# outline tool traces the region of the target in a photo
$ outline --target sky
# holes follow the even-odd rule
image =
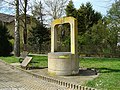
[[[116,0],[73,0],[73,2],[76,8],[78,9],[82,3],[86,4],[86,2],[90,2],[92,5],[94,10],[99,12],[103,15],[106,15],[107,13],[107,12],[111,6],[111,4]]]
[[[90,2],[93,6],[93,8],[94,10],[100,12],[104,17],[107,13],[107,12],[111,6],[111,4],[116,0],[72,0],[74,4],[74,6],[78,9],[82,3],[86,4],[86,2]],[[8,10],[4,10],[3,8],[2,12],[0,9],[0,12],[4,13],[3,12],[3,11],[8,14],[9,13],[9,9]],[[8,7],[10,8],[12,7]],[[11,0],[11,1],[12,1],[13,0]],[[31,0],[31,1],[32,1],[33,0]],[[12,12],[13,14],[13,11]]]

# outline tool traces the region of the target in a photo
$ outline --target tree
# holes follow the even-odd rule
[[[111,45],[112,51],[114,51],[114,53],[117,53],[117,50],[119,50],[117,46],[117,44],[119,41],[118,42],[119,39],[118,34],[120,31],[120,0],[116,0],[115,3],[112,4],[112,6],[108,12],[107,19],[108,23],[108,27],[110,31],[110,33],[109,38],[110,36],[109,42]]]
[[[78,30],[79,34],[83,34],[87,31],[91,29],[90,28],[94,25],[92,24],[97,24],[97,23],[102,17],[103,16],[99,13],[94,11],[91,4],[89,3],[91,2],[87,2],[86,5],[82,4],[78,10],[77,21],[78,19]]]
[[[94,24],[92,28],[91,29],[91,35],[90,33],[87,40],[89,41],[85,43],[90,46],[89,49],[91,46],[91,52],[93,52],[95,54],[100,54],[98,55],[102,54],[109,53],[109,42],[108,44],[109,36],[109,30],[105,21],[103,20],[99,20],[97,24]]]
[[[116,2],[112,4],[112,6],[108,12],[108,15],[107,20],[109,21],[108,25],[109,25],[110,30],[113,30],[115,34],[116,38],[116,44],[117,42],[118,32],[120,32],[120,1],[118,0],[116,0]]]
[[[9,42],[9,38],[10,40],[12,38],[9,33],[7,28],[6,27],[6,26],[1,23],[0,24],[0,56],[5,56],[10,55],[10,54],[12,51],[12,44]]]
[[[37,21],[36,25],[37,23],[36,27],[32,27],[32,30],[30,30],[30,37],[28,39],[29,46],[30,45],[33,47],[31,48],[37,49],[40,54],[42,48],[42,44],[45,43],[45,42],[50,40],[49,33],[48,29],[41,23],[38,21]]]
[[[43,5],[41,1],[36,1],[38,2],[35,1],[32,9],[32,13],[35,18],[41,22],[39,23],[44,23],[45,19],[44,18],[45,15],[43,11],[44,11]]]
[[[15,37],[14,46],[14,55],[18,57],[20,56],[20,39],[19,26],[20,25],[19,22],[19,0],[16,0],[16,9],[15,22],[15,31],[14,32],[15,36],[14,39]]]
[[[50,18],[50,20],[53,20],[59,18],[64,15],[65,11],[64,13],[64,10],[66,6],[66,4],[68,0],[44,0],[45,5],[46,9],[45,7],[46,16],[47,14]]]
[[[76,18],[77,18],[78,24],[78,28],[79,36],[81,33],[81,35],[85,33],[86,31],[90,30],[90,28],[94,25],[92,24],[97,24],[97,23],[102,17],[102,16],[99,12],[95,12],[95,10],[93,10],[92,5],[88,2],[84,5],[83,3],[78,10],[75,8],[73,3],[72,0],[70,0],[65,10],[66,12],[66,16],[72,16]]]
[[[63,39],[61,43],[63,44],[61,45],[68,46],[67,50],[71,51],[70,50],[70,25],[68,24],[64,24],[66,25],[63,25],[65,29],[64,28],[65,32],[64,30],[65,33],[64,38],[66,39]],[[72,17],[77,18],[77,12],[76,8],[75,8],[72,0],[70,0],[65,9],[65,12],[67,17],[71,16]]]
[[[116,2],[112,4],[112,6],[108,12],[108,18],[111,19],[111,23],[118,24],[120,23],[120,1],[118,0],[116,0]]]
[[[77,16],[77,12],[76,8],[75,8],[72,0],[70,0],[65,10],[66,12],[66,16],[72,16],[76,18]]]
[[[91,33],[92,35],[92,29],[93,25],[97,24],[100,19],[102,19],[102,15],[98,12],[97,13],[94,9],[93,11],[92,5],[88,2],[84,5],[83,3],[78,10],[75,8],[73,3],[72,0],[70,0],[65,10],[66,10],[66,16],[72,16],[76,18],[77,18],[78,24],[78,34],[79,44],[79,48],[82,48],[81,45],[87,45],[89,40],[90,42],[92,38]]]
[[[20,54],[17,53],[21,51],[17,49],[21,46],[20,45],[18,46],[15,45],[19,43],[17,42],[20,42],[18,39],[20,35],[16,35],[19,34],[19,30],[18,31],[17,28],[20,29],[18,28],[21,27],[23,28],[23,47],[25,48],[23,48],[26,52],[27,48],[27,18],[28,4],[28,0],[14,0],[6,1],[8,0],[3,0],[4,3],[7,4],[6,8],[5,9],[9,8],[10,7],[11,7],[10,10],[10,12],[13,8],[14,10],[16,15],[14,16],[16,17],[15,22],[15,40],[18,40],[16,41],[15,42],[14,48],[15,54],[15,56],[19,56]],[[19,23],[19,20],[23,21],[22,22],[21,26]],[[21,15],[23,18],[20,18]]]
[[[24,7],[23,5],[24,13],[24,20],[23,25],[24,23],[23,36],[23,45],[24,51],[27,51],[27,13],[26,15],[27,11],[27,6],[28,0],[24,0]]]
[[[33,47],[33,49],[39,53],[42,51],[40,50],[44,50],[42,48],[43,44],[47,44],[45,43],[50,40],[49,33],[49,31],[44,23],[46,22],[44,22],[45,18],[44,20],[45,13],[44,15],[44,9],[43,5],[41,1],[35,1],[33,6],[32,13],[34,18],[35,16],[36,20],[36,26],[32,27],[32,30],[30,30],[30,37],[28,39],[28,44]]]
[[[1,7],[3,3],[3,0],[0,0],[0,9],[3,7]]]
[[[14,10],[15,9],[15,3],[14,2],[15,2],[15,0],[10,0],[8,1],[8,0],[0,0],[0,10],[1,12],[9,13],[9,14],[13,14],[13,12],[16,11]],[[14,6],[13,6],[14,5]],[[14,8],[13,7],[14,7]],[[7,12],[6,12],[7,11]]]

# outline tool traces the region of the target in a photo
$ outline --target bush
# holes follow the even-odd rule
[[[10,54],[12,51],[12,45],[9,40],[12,38],[9,33],[7,28],[6,27],[6,26],[1,23],[0,24],[0,56],[6,56],[10,55]]]
[[[32,46],[33,51],[40,53],[42,53],[42,49],[43,47],[44,49],[43,44],[45,44],[50,40],[49,31],[46,26],[38,21],[37,20],[37,24],[34,28],[33,26],[31,31],[30,29],[30,37],[28,37],[28,43],[31,48]],[[30,48],[30,50],[31,50],[31,49]]]

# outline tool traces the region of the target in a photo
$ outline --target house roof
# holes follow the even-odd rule
[[[15,17],[12,15],[0,13],[0,21],[9,23],[13,21],[14,21]]]
[[[7,14],[1,13],[0,14],[0,21],[7,23],[13,22],[15,20],[15,16]],[[31,16],[27,14],[27,18],[30,18]],[[22,18],[23,15],[24,14],[20,15]]]

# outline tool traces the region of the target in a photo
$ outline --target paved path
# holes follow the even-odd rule
[[[40,75],[55,79],[61,81],[75,84],[80,85],[84,85],[87,81],[92,80],[98,76],[99,75],[94,74],[96,73],[94,70],[90,70],[82,69],[79,71],[79,74],[74,76],[75,75],[67,76],[61,76],[49,75],[48,72],[48,68],[45,68],[41,69],[34,69],[28,70],[26,71],[31,72],[37,75]]]
[[[23,72],[17,69],[11,67],[7,65],[6,66],[4,62],[3,64],[0,60],[0,90],[70,90],[66,88],[58,85],[47,82],[35,77],[33,77],[33,76]]]

